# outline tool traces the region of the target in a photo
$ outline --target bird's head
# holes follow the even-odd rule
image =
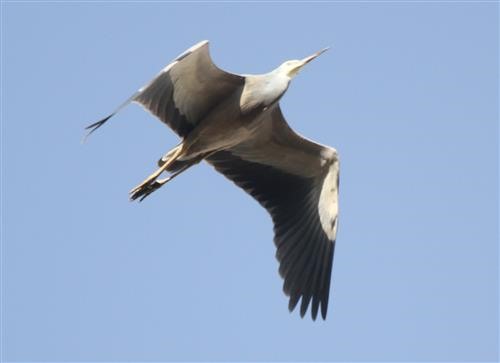
[[[316,58],[324,52],[330,48],[327,47],[301,60],[290,60],[283,63],[278,69],[290,78],[292,78],[297,75],[302,68],[304,66],[311,61]]]

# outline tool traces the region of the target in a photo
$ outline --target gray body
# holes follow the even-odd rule
[[[246,75],[244,84],[236,89],[205,116],[201,120],[195,129],[187,135],[183,142],[186,146],[186,151],[180,159],[185,160],[194,158],[202,154],[207,154],[214,151],[232,148],[249,140],[260,140],[257,136],[262,127],[269,127],[264,124],[270,119],[268,114],[272,112],[272,106],[276,104],[285,92],[290,84],[290,79],[275,71],[264,75]]]
[[[288,61],[270,73],[262,75],[237,75],[220,70],[210,59],[207,41],[203,41],[190,48],[166,67],[149,83],[140,89],[111,115],[89,126],[92,132],[101,126],[112,116],[130,102],[137,102],[171,128],[182,138],[181,143],[160,159],[160,169],[131,191],[131,198],[141,200],[186,169],[204,160],[256,199],[271,214],[274,224],[276,256],[280,264],[279,271],[284,280],[284,293],[290,296],[289,309],[293,310],[300,300],[300,314],[304,316],[311,302],[311,315],[315,320],[320,307],[324,319],[327,313],[333,257],[337,229],[339,164],[337,150],[313,142],[295,133],[288,125],[280,109],[279,101],[288,88],[291,80],[303,66],[323,52],[319,52],[300,61]],[[156,180],[164,170],[173,173],[168,179]]]

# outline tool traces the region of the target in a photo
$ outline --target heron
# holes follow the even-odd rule
[[[258,75],[240,75],[227,72],[217,67],[210,57],[209,42],[205,40],[189,48],[159,72],[151,81],[141,88],[105,118],[88,126],[88,136],[131,102],[138,103],[169,127],[181,138],[181,142],[159,159],[157,170],[129,192],[131,200],[142,200],[181,173],[204,160],[226,177],[253,197],[270,213],[274,226],[274,240],[280,275],[284,280],[283,291],[289,298],[288,308],[291,313],[300,302],[300,317],[304,317],[310,305],[311,317],[315,321],[320,307],[322,318],[326,320],[338,218],[339,158],[336,149],[312,141],[293,131],[284,118],[279,102],[293,79],[303,67],[324,52],[326,48],[300,60],[288,60],[269,73]],[[165,178],[159,178],[163,173],[169,173]]]

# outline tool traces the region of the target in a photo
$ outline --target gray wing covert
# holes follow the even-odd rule
[[[244,77],[226,72],[218,68],[212,61],[209,54],[208,41],[204,41],[187,50],[162,70],[160,74],[147,85],[139,90],[133,101],[138,102],[174,130],[179,136],[184,137],[193,129],[197,122],[222,100],[244,84]]]

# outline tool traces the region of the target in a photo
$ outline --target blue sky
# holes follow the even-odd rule
[[[2,358],[6,361],[184,361],[188,360],[383,361],[478,361],[498,359],[498,4],[493,2],[303,3],[274,4],[242,3],[11,3],[2,3]],[[237,73],[264,73],[286,60],[300,58],[326,46],[333,47],[300,73],[281,102],[288,123],[307,137],[337,148],[341,158],[340,220],[328,319],[314,322],[289,313],[275,259],[271,222],[263,208],[207,165],[193,168],[141,204],[129,203],[127,192],[153,170],[157,159],[178,142],[174,133],[136,105],[131,105],[82,145],[83,127],[109,113],[181,52],[202,39],[210,39],[213,59],[222,68]]]

